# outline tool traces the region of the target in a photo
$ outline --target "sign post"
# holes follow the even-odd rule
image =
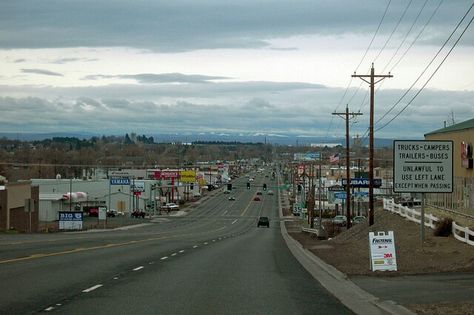
[[[394,164],[394,192],[399,193],[422,193],[421,222],[421,243],[423,246],[424,236],[424,193],[453,193],[453,141],[440,141],[436,140],[430,141],[402,140],[394,140],[394,154],[393,158]]]

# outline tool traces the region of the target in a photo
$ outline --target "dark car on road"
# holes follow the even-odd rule
[[[264,226],[268,227],[269,229],[269,218],[264,216],[260,216],[262,217],[259,217],[259,219],[257,223],[257,227]]]

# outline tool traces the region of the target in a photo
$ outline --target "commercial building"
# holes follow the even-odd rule
[[[474,180],[473,157],[474,133],[474,118],[472,119],[425,134],[425,140],[448,140],[453,141],[453,193],[426,194],[426,200],[429,205],[457,212],[474,217]]]

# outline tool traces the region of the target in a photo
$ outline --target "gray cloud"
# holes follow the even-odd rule
[[[44,1],[40,6],[35,4],[34,0],[2,2],[0,13],[0,47],[7,48],[84,47],[99,47],[122,46],[142,48],[167,52],[185,51],[197,49],[230,48],[256,48],[268,46],[268,39],[309,34],[331,34],[360,33],[373,34],[385,8],[387,2],[378,0],[340,1],[326,1],[301,0],[296,4],[291,0],[262,2],[251,0],[231,1],[209,0],[195,1],[191,0],[177,1],[98,1],[94,0],[72,1]],[[433,23],[435,29],[445,29],[456,23],[470,5],[469,0],[451,0],[442,6]],[[389,33],[406,5],[406,1],[392,1],[386,20],[380,32],[385,35]],[[410,24],[422,2],[413,4],[401,26],[400,31]],[[437,3],[430,1],[422,17],[428,16]]]
[[[88,80],[111,79],[115,78],[124,79],[131,79],[135,80],[140,83],[150,84],[157,83],[207,83],[210,81],[215,80],[230,79],[227,77],[216,76],[196,75],[189,75],[178,73],[169,73],[159,74],[143,73],[145,74],[125,75],[88,75],[82,79]]]
[[[182,85],[177,91],[154,85],[126,85],[89,88],[58,88],[12,87],[0,86],[0,95],[14,95],[0,98],[0,110],[3,114],[0,118],[0,132],[19,132],[27,124],[30,132],[60,131],[85,131],[110,134],[134,131],[139,133],[180,132],[261,132],[282,134],[296,133],[315,136],[343,136],[346,128],[342,119],[332,119],[331,113],[339,101],[343,90],[339,88],[330,88],[307,84],[263,82],[222,83]],[[414,137],[441,128],[452,112],[458,122],[474,117],[474,91],[456,92],[425,89],[411,106],[388,126],[375,134],[380,137]],[[376,121],[405,92],[401,90],[382,90],[377,95]],[[351,126],[351,135],[363,135],[367,129],[369,117],[367,106],[362,106],[358,122]],[[352,111],[358,111],[364,93],[360,93],[349,106]],[[382,123],[393,117],[406,103],[402,102]],[[35,96],[26,97],[20,96],[20,91],[26,94]]]
[[[62,74],[55,72],[47,70],[41,69],[22,69],[20,70],[24,73],[38,74],[42,75],[55,76],[63,76]]]

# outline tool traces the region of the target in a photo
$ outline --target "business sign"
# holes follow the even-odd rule
[[[330,186],[328,187],[328,191],[345,191],[345,188],[342,186],[336,185],[334,186]]]
[[[320,153],[318,152],[309,152],[305,153],[294,153],[294,160],[297,161],[316,161],[320,159]]]
[[[110,178],[110,185],[130,185],[130,178],[124,177],[117,177],[113,178]]]
[[[434,193],[449,193],[453,192],[453,141],[410,141],[394,140],[394,184],[393,191],[399,193],[407,192]]]
[[[473,169],[473,149],[472,144],[465,141],[461,141],[461,167],[469,169]]]
[[[392,230],[387,232],[369,232],[369,239],[370,257],[371,267],[372,271],[397,271],[397,267],[394,234]]]
[[[180,181],[186,183],[192,183],[196,182],[196,171],[192,170],[188,170],[184,171],[180,171]]]
[[[83,213],[81,212],[59,211],[59,229],[62,230],[82,230],[83,226]]]
[[[175,179],[179,177],[179,171],[177,170],[162,170],[160,171],[155,171],[154,174],[154,178],[157,179],[168,179],[175,178]]]
[[[346,192],[338,192],[334,194],[334,196],[336,199],[340,199],[345,200],[347,197]]]
[[[133,181],[131,185],[130,185],[132,192],[136,193],[137,192],[145,192],[145,182],[143,181]]]
[[[350,186],[353,187],[361,187],[365,188],[369,187],[369,184],[370,182],[368,178],[351,178]],[[374,178],[373,182],[373,186],[374,188],[378,188],[382,186],[382,179],[378,178]],[[342,185],[345,186],[346,186],[347,181],[346,179],[342,179]]]
[[[98,219],[101,220],[106,220],[107,210],[107,208],[105,207],[98,207]]]

